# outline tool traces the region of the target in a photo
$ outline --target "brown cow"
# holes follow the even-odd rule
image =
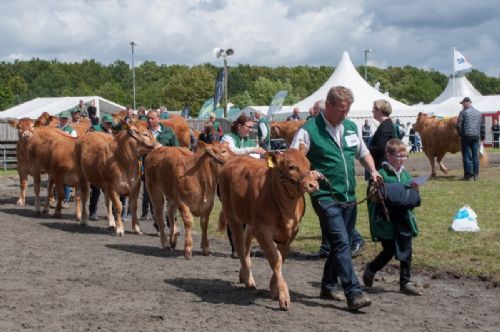
[[[438,120],[435,116],[429,116],[423,113],[419,113],[414,128],[420,134],[422,143],[423,150],[431,165],[431,176],[436,176],[435,161],[436,160],[442,172],[446,174],[449,172],[442,162],[444,155],[448,152],[453,153],[453,154],[461,150],[460,138],[456,126],[458,117],[454,117],[447,119]]]
[[[164,119],[160,120],[160,123],[171,128],[176,135],[179,142],[179,146],[189,148],[190,144],[190,129],[186,120],[180,116],[176,115],[171,115],[170,119]]]
[[[232,155],[229,149],[226,145],[216,142],[210,145],[199,141],[199,150],[194,154],[186,149],[175,147],[163,147],[156,149],[147,156],[144,163],[146,182],[151,202],[153,206],[155,219],[160,231],[161,244],[164,249],[169,248],[175,249],[178,232],[176,231],[174,215],[177,208],[180,212],[185,226],[185,237],[184,254],[186,258],[190,258],[192,254],[192,239],[191,232],[193,216],[199,216],[202,230],[202,238],[201,247],[204,255],[209,255],[209,245],[207,237],[207,230],[210,214],[213,207],[218,175],[222,166]],[[170,223],[170,238],[169,245],[166,244],[163,219],[164,196],[168,201],[168,216]]]
[[[126,195],[130,197],[129,202],[132,214],[132,226],[135,234],[141,234],[137,216],[137,199],[139,195],[141,182],[140,175],[140,156],[144,156],[159,145],[151,133],[143,122],[129,123],[122,122],[122,130],[114,136],[99,132],[89,132],[83,135],[78,141],[75,151],[77,161],[82,203],[84,207],[87,200],[90,183],[102,189],[105,193],[109,227],[116,228],[116,233],[119,237],[124,235],[124,229],[121,217],[122,207],[119,196]],[[83,209],[82,213],[81,224],[86,225],[88,221],[87,210]],[[115,207],[117,217],[116,224],[111,210],[110,199]]]
[[[219,182],[220,198],[222,205],[222,209],[219,220],[219,229],[223,230],[228,224],[232,232],[235,245],[241,264],[240,275],[240,282],[244,282],[247,287],[256,287],[250,268],[250,246],[253,236],[257,239],[273,271],[270,286],[272,298],[278,298],[280,309],[288,309],[290,304],[290,298],[287,284],[282,275],[281,268],[290,246],[298,231],[300,222],[305,212],[305,206],[304,193],[316,191],[319,187],[317,182],[310,174],[310,164],[305,155],[305,150],[302,145],[300,151],[290,149],[282,155],[267,154],[272,160],[274,167],[267,167],[266,162],[245,156],[234,158],[226,163],[222,169]],[[242,229],[243,224],[247,225],[246,230]]]
[[[27,162],[30,172],[34,179],[35,205],[35,213],[39,215],[40,211],[39,194],[40,190],[41,174],[45,172],[49,174],[49,183],[47,187],[48,193],[44,206],[43,213],[48,213],[50,193],[53,185],[55,186],[58,199],[54,215],[54,217],[61,217],[62,200],[64,196],[64,185],[74,186],[78,186],[78,180],[74,155],[76,140],[77,139],[60,130],[52,127],[41,127],[36,130],[28,142],[26,147],[27,155]],[[76,198],[77,206],[76,216],[79,220],[81,207],[79,197]]]
[[[17,206],[22,207],[25,205],[26,189],[27,185],[27,181],[28,175],[31,175],[28,165],[28,159],[26,147],[29,140],[32,136],[35,130],[34,124],[33,120],[27,118],[23,118],[19,120],[10,120],[8,121],[10,125],[18,130],[18,139],[16,147],[17,169],[19,175],[20,185],[20,194],[17,202]]]
[[[270,123],[271,133],[271,138],[284,138],[288,146],[290,146],[296,133],[302,126],[306,122],[303,120],[299,120],[297,121],[287,121],[279,122],[275,121]]]

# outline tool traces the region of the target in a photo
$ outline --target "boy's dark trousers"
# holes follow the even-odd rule
[[[381,240],[381,242],[383,249],[375,259],[368,265],[368,269],[372,272],[375,273],[382,269],[393,257],[400,261],[400,285],[402,286],[410,282],[410,272],[412,256],[412,236],[409,218],[407,209],[391,209],[389,212],[391,222],[395,223],[394,235],[394,239],[390,240]]]

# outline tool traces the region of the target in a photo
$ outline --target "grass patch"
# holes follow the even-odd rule
[[[420,234],[414,241],[413,266],[430,270],[443,271],[472,276],[483,276],[500,281],[500,206],[497,202],[500,185],[500,168],[495,167],[481,169],[481,178],[477,181],[466,182],[459,180],[463,177],[462,170],[450,171],[449,176],[439,176],[431,180],[421,188],[422,206],[416,209]],[[307,196],[307,208],[296,239],[292,244],[293,249],[309,252],[316,252],[319,248],[321,237],[318,219]],[[452,219],[457,210],[466,204],[470,205],[478,216],[478,222],[481,229],[480,233],[458,233],[449,231]],[[358,208],[357,228],[366,240],[367,244],[362,260],[368,260],[374,257],[381,249],[380,244],[371,242],[366,204],[362,204]],[[211,217],[210,232],[212,236],[225,237],[225,233],[216,232],[219,211],[221,207],[220,203],[217,199]],[[366,183],[358,177],[358,198],[362,197],[366,189]],[[199,229],[199,223],[195,221],[195,228]]]
[[[1,170],[0,171],[0,177],[3,176],[14,176],[18,174],[16,169],[11,169],[4,171],[3,169]]]

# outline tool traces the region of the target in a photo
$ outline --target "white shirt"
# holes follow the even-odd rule
[[[324,117],[323,113],[320,113],[320,117],[321,115],[325,121],[326,125],[326,130],[338,145],[341,149],[343,144],[343,140],[342,140],[344,128],[342,123],[336,126],[333,125]],[[310,146],[310,138],[309,134],[305,129],[301,128],[297,133],[294,138],[290,147],[294,149],[299,149],[300,144],[304,144],[306,148],[306,154],[309,150]],[[352,145],[356,143],[357,147],[355,158],[357,159],[361,159],[368,155],[369,151],[366,146],[359,131],[357,134],[357,142],[352,141]]]
[[[236,155],[249,155],[259,160],[260,156],[259,154],[251,153],[252,152],[254,148],[252,147],[247,147],[241,148],[237,147],[234,140],[232,136],[225,134],[227,135],[222,136],[221,143],[227,143],[230,150]]]
[[[266,124],[263,122],[262,121],[259,125],[262,135],[262,139],[260,140],[265,141],[266,136],[267,138],[267,133],[268,133]]]

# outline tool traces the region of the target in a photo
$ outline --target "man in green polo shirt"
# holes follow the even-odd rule
[[[321,189],[310,194],[313,207],[319,218],[321,225],[330,244],[331,250],[325,264],[321,285],[320,298],[331,300],[343,300],[343,296],[337,288],[338,279],[341,282],[349,310],[356,310],[370,305],[371,301],[362,291],[359,281],[355,273],[351,256],[350,245],[353,230],[356,222],[357,208],[355,202],[355,162],[357,158],[370,173],[373,180],[377,182],[380,176],[376,169],[372,158],[357,128],[356,124],[346,118],[354,99],[351,90],[342,86],[336,86],[329,90],[325,104],[325,110],[314,118],[309,120],[297,133],[290,147],[299,149],[300,144],[305,144],[307,151],[307,156],[311,164],[312,172],[319,181]],[[325,177],[329,182],[324,181]]]

